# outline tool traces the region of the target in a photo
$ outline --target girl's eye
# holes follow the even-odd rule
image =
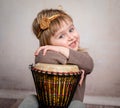
[[[64,38],[64,35],[61,35],[58,37],[59,39]]]
[[[72,28],[69,29],[69,32],[73,32],[74,30],[73,26]]]

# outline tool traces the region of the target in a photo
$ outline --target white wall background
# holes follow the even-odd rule
[[[5,89],[9,90],[12,89],[19,90],[34,90],[34,85],[32,77],[31,72],[28,68],[28,64],[34,63],[34,53],[37,48],[39,44],[37,40],[33,34],[31,28],[32,22],[37,13],[42,9],[47,8],[58,8],[59,5],[62,5],[63,9],[67,12],[73,17],[75,25],[80,33],[81,39],[81,46],[88,48],[88,51],[94,60],[95,65],[92,74],[87,77],[86,95],[97,96],[103,96],[120,97],[120,58],[119,60],[120,54],[120,0],[72,0],[74,1],[66,0],[0,0],[0,89]]]

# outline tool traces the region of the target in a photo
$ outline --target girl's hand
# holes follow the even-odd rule
[[[49,50],[58,52],[62,54],[68,58],[69,56],[69,49],[65,47],[60,46],[46,45],[47,46],[43,46],[39,47],[35,53],[35,56],[37,56],[42,49],[43,51],[43,55],[46,55],[47,51]]]
[[[84,79],[85,73],[85,72],[82,68],[80,71],[82,72],[80,82],[79,80],[79,84],[81,87]]]

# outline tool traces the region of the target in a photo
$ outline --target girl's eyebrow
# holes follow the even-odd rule
[[[63,32],[72,27],[74,27],[73,23],[71,24],[64,30],[60,31],[59,30],[55,33],[55,37],[56,36],[63,33]],[[61,28],[62,28],[62,27],[61,26]]]
[[[64,32],[65,31],[62,31],[58,30],[55,34],[54,36],[56,37]]]
[[[73,22],[70,26],[70,27],[75,25],[73,24]]]

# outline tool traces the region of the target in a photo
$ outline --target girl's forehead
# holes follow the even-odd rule
[[[66,21],[61,21],[61,22],[58,28],[60,28],[58,30],[67,28],[68,27],[73,24],[73,22],[68,20],[64,20]]]

